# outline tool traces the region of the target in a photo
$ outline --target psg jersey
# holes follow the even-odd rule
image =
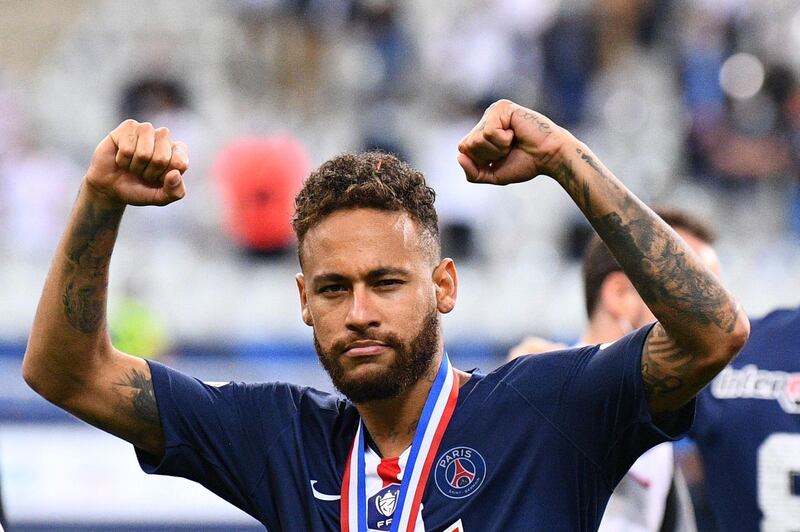
[[[649,327],[632,333],[606,348],[594,346],[519,358],[486,375],[475,374],[460,388],[456,408],[439,447],[424,492],[417,530],[438,531],[571,531],[596,529],[613,488],[641,453],[658,443],[680,436],[692,423],[694,402],[654,425],[649,414],[641,376],[640,356]],[[289,530],[340,531],[340,495],[343,473],[360,417],[352,403],[337,395],[283,383],[209,385],[151,361],[150,366],[165,439],[165,455],[159,460],[137,449],[138,458],[145,472],[185,477],[198,482],[263,523],[271,531]],[[406,452],[395,459],[367,450],[367,528],[382,531],[390,529]]]
[[[698,396],[697,419],[691,434],[703,459],[709,500],[719,526],[726,531],[739,531],[787,532],[800,530],[800,308],[790,310],[779,310],[751,322],[750,339],[736,359]]]

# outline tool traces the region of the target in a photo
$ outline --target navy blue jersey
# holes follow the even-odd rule
[[[649,328],[635,332],[603,350],[596,346],[520,358],[485,376],[474,374],[460,389],[457,406],[441,444],[424,492],[422,515],[427,531],[441,531],[460,521],[464,531],[560,531],[595,530],[612,489],[643,450],[687,431],[692,419],[693,403],[660,423],[660,428],[651,423],[640,371],[641,350]],[[339,497],[345,462],[356,431],[358,415],[352,403],[336,395],[284,383],[211,386],[150,361],[154,386],[165,437],[165,455],[160,462],[138,450],[139,460],[145,472],[180,476],[195,480],[257,519],[273,532],[281,530],[339,531]],[[386,509],[384,498],[372,502]],[[386,521],[374,526],[389,529]]]
[[[800,531],[800,309],[774,311],[762,319],[751,320],[751,333],[749,341],[735,360],[699,396],[696,422],[691,435],[696,442],[704,463],[709,499],[718,523],[725,531]]]

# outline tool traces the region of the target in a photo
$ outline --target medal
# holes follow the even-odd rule
[[[459,389],[457,376],[449,361],[449,357],[445,353],[433,384],[425,403],[415,434],[404,471],[397,503],[393,516],[390,532],[414,532],[423,494],[436,453],[455,408]],[[360,419],[354,441],[345,468],[342,482],[340,507],[341,511],[340,523],[342,532],[367,532],[367,513],[366,502],[364,425]]]

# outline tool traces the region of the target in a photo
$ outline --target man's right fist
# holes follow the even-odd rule
[[[188,167],[188,149],[184,143],[173,141],[167,128],[154,128],[152,124],[128,119],[123,122],[99,143],[95,151],[85,179],[88,186],[111,202],[120,205],[165,205],[183,198],[186,193],[183,176]]]

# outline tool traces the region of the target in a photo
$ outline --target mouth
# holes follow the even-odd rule
[[[371,340],[363,340],[361,341],[357,341],[347,345],[343,353],[345,356],[352,357],[360,357],[375,356],[381,354],[390,348],[388,345],[382,342]]]

